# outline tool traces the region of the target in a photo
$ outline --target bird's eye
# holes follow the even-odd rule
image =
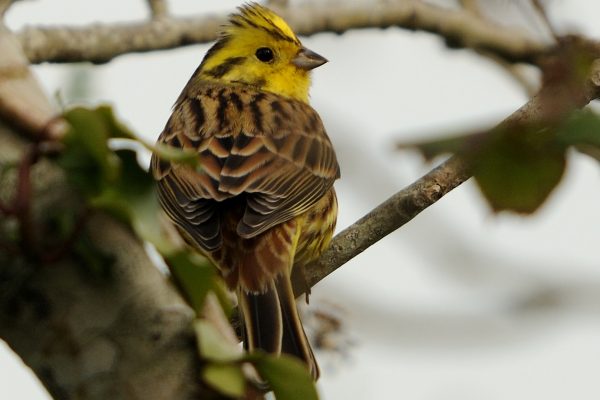
[[[267,47],[262,47],[258,49],[257,49],[255,54],[257,58],[261,61],[266,63],[272,61],[274,57],[273,50]]]

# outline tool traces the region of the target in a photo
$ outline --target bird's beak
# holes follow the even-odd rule
[[[324,64],[329,61],[322,56],[304,47],[303,46],[296,56],[292,61],[293,64],[299,68],[309,71]]]

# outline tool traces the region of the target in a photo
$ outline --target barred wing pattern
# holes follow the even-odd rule
[[[165,210],[191,241],[207,252],[217,249],[222,245],[220,208],[218,203],[234,198],[245,202],[243,213],[236,229],[241,238],[253,238],[278,224],[305,212],[328,192],[340,174],[334,151],[318,114],[307,104],[270,93],[260,92],[248,87],[204,84],[185,90],[175,106],[173,113],[159,139],[163,143],[177,147],[197,150],[200,161],[200,169],[196,170],[184,164],[172,164],[153,157],[151,166],[155,177],[159,183],[159,197]]]

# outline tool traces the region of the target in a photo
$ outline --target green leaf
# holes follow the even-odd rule
[[[198,156],[197,152],[190,149],[183,149],[158,143],[153,145],[147,142],[138,136],[115,118],[113,111],[109,106],[100,106],[95,111],[101,115],[110,132],[110,138],[120,138],[133,140],[159,156],[162,159],[179,163],[184,163],[193,166],[198,166]]]
[[[131,225],[140,237],[154,244],[159,250],[168,251],[170,248],[160,229],[158,219],[160,208],[155,191],[155,184],[151,176],[138,164],[136,151],[127,149],[113,151],[118,161],[118,173],[114,180],[106,185],[99,194],[91,199],[91,205],[109,212]]]
[[[184,162],[197,167],[198,158],[196,153],[166,146],[152,147],[140,139],[124,125],[117,120],[111,108],[107,106],[101,106],[95,109],[74,108],[65,113],[65,117],[72,127],[64,139],[65,149],[58,158],[58,162],[66,171],[71,181],[89,198],[92,205],[110,212],[132,226],[142,238],[154,244],[163,255],[175,251],[171,242],[162,234],[158,220],[160,209],[155,191],[155,182],[149,173],[138,164],[136,152],[128,149],[112,150],[107,143],[109,139],[124,138],[133,140],[156,152],[162,157],[174,162]]]
[[[200,319],[195,321],[194,326],[198,340],[200,355],[204,358],[212,361],[221,362],[228,362],[241,360],[243,355],[241,350],[238,345],[230,342],[207,320]]]
[[[85,194],[89,196],[97,194],[102,191],[109,181],[115,177],[118,162],[108,147],[108,140],[110,133],[105,122],[101,116],[93,110],[78,107],[67,112],[64,116],[69,123],[71,128],[62,140],[66,148],[58,157],[57,162],[65,170],[71,182]]]
[[[198,167],[198,157],[196,153],[167,146],[152,147],[140,139],[124,125],[117,120],[111,108],[107,106],[101,106],[95,109],[74,108],[65,113],[65,117],[70,124],[70,129],[64,140],[65,148],[58,157],[58,161],[67,172],[70,179],[87,199],[90,206],[110,213],[132,227],[139,237],[153,244],[169,265],[173,280],[179,287],[190,304],[199,313],[206,295],[210,291],[215,292],[227,312],[232,308],[224,293],[223,285],[219,280],[215,270],[206,259],[190,251],[182,250],[180,243],[175,243],[163,232],[159,219],[161,211],[156,192],[156,184],[150,173],[139,165],[136,151],[129,149],[112,149],[108,143],[110,139],[121,139],[132,140],[156,152],[161,156],[172,162],[183,162]]]
[[[560,181],[563,175],[566,163],[565,156],[567,145],[564,140],[558,138],[557,128],[534,124],[513,124],[509,126],[504,125],[488,132],[457,136],[445,139],[400,145],[399,147],[416,147],[427,158],[446,153],[453,153],[461,157],[469,167],[482,193],[494,211],[508,210],[526,214],[532,213],[540,207]]]
[[[600,160],[600,115],[589,109],[577,110],[573,112],[560,128],[557,137],[566,145],[572,145],[579,151]]]
[[[277,400],[318,400],[318,394],[313,380],[305,365],[299,360],[291,356],[285,355],[276,356],[266,354],[258,356],[255,354],[249,356],[249,360],[251,360],[262,378],[268,382]]]
[[[176,253],[165,255],[165,261],[169,267],[173,280],[192,308],[198,313],[200,313],[205,298],[209,291],[218,291],[218,278],[214,267],[205,258],[187,251],[180,251]]]
[[[504,132],[495,133],[477,155],[472,164],[474,176],[480,189],[492,207],[495,211],[510,210],[515,212],[527,214],[532,213],[540,207],[560,181],[563,175],[566,163],[565,154],[566,149],[555,140],[554,134],[548,131],[538,131]]]
[[[122,138],[133,139],[137,140],[137,136],[126,126],[119,121],[115,116],[113,111],[111,107],[106,105],[101,105],[92,111],[98,116],[98,118],[102,119],[109,133],[109,138]]]
[[[152,152],[156,154],[162,159],[175,162],[188,164],[192,166],[198,166],[198,153],[190,149],[182,149],[162,144],[150,144],[138,136],[126,126],[117,120],[111,107],[107,106],[100,106],[94,111],[102,117],[110,133],[110,138],[117,138],[130,139],[140,144]]]
[[[163,160],[186,164],[196,168],[200,168],[198,155],[196,152],[189,149],[182,149],[158,143],[153,146],[145,145],[145,146]]]
[[[158,219],[161,208],[158,201],[155,182],[149,173],[140,166],[137,160],[137,153],[132,150],[123,149],[115,151],[121,163],[121,173],[119,179],[111,189],[117,193],[124,206],[128,211],[129,216],[134,229],[140,237],[154,244],[160,250],[166,251],[168,246],[164,243],[165,239],[160,229],[160,225]]]
[[[129,149],[112,150],[108,144],[109,138],[134,140],[152,149],[116,119],[111,107],[102,106],[95,109],[75,108],[65,113],[65,118],[69,121],[71,128],[64,141],[65,149],[59,157],[59,162],[66,170],[71,179],[87,198],[91,206],[108,212],[132,227],[139,237],[153,244],[170,267],[173,279],[196,311],[200,310],[207,291],[214,291],[226,309],[230,306],[224,295],[214,269],[207,260],[190,252],[181,250],[179,244],[175,243],[162,231],[159,219],[161,208],[158,202],[155,182],[150,173],[139,165],[136,151]],[[172,148],[167,146],[159,146],[160,153],[172,161],[180,162],[197,163],[197,154]]]
[[[455,154],[469,154],[477,150],[486,140],[486,134],[476,133],[475,134],[459,135],[433,140],[418,142],[401,143],[397,145],[397,149],[402,149],[415,148],[420,151],[423,157],[427,160],[431,160],[437,156],[450,153]]]
[[[230,363],[226,364],[216,363],[210,363],[203,368],[202,377],[205,382],[223,394],[235,398],[239,398],[244,395],[246,388],[246,379],[243,373],[241,364],[234,364]]]
[[[587,109],[583,110],[576,110],[566,119],[559,130],[557,135],[559,139],[568,145],[587,144],[598,146],[600,146],[600,116],[591,110]]]

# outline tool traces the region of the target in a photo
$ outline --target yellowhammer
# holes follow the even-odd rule
[[[160,202],[188,243],[212,260],[231,289],[235,289],[243,317],[245,345],[249,351],[260,349],[273,353],[283,352],[297,356],[305,362],[314,378],[318,378],[319,370],[298,315],[291,284],[292,269],[297,272],[320,255],[331,239],[337,217],[337,202],[333,184],[340,175],[335,153],[318,114],[307,104],[311,70],[327,62],[325,58],[305,48],[283,19],[268,9],[252,2],[231,16],[219,39],[207,53],[176,102],[173,112],[159,138],[160,143],[196,151],[202,168],[196,169],[184,164],[172,163],[153,157],[151,167],[158,184]]]

